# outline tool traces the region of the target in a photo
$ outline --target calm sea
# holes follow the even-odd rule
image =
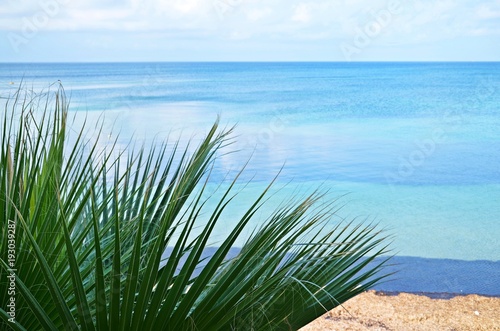
[[[46,90],[60,80],[71,99],[71,112],[85,114],[91,118],[105,114],[105,129],[112,133],[119,131],[124,147],[132,135],[139,140],[149,142],[171,136],[200,137],[220,115],[222,126],[236,125],[235,143],[228,148],[239,152],[222,155],[213,175],[213,181],[223,180],[227,173],[234,173],[251,157],[244,179],[253,181],[242,194],[239,203],[244,204],[245,198],[257,193],[284,167],[278,179],[279,197],[309,192],[319,185],[331,191],[333,196],[347,194],[340,200],[347,205],[339,212],[341,217],[374,220],[395,236],[393,247],[398,256],[418,258],[422,261],[451,261],[488,262],[489,277],[500,277],[500,63],[121,63],[51,64],[0,64],[0,98],[14,93],[20,82],[36,91]],[[482,292],[500,295],[498,281]],[[237,203],[228,213],[228,225],[241,208]],[[449,280],[446,288],[438,287],[437,291],[458,291]],[[423,291],[435,291],[424,286]]]

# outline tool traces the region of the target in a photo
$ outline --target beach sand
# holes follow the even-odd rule
[[[396,296],[392,296],[373,291],[368,291],[350,300],[344,304],[344,308],[338,307],[301,329],[301,331],[366,330],[374,331],[378,330],[382,331],[389,330],[401,331],[412,330],[447,330],[451,331],[472,330],[500,330],[500,298],[485,297],[476,295],[458,296],[448,300],[434,299],[424,296],[402,293]]]

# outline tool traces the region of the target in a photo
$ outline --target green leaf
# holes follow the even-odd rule
[[[236,198],[247,185],[239,180],[242,172],[220,184],[216,194],[209,194],[207,187],[214,184],[210,172],[233,141],[230,137],[233,129],[221,130],[217,120],[196,147],[192,141],[183,148],[179,140],[135,148],[130,144],[125,152],[116,150],[118,137],[102,147],[102,122],[97,124],[94,135],[86,120],[81,126],[68,127],[68,106],[62,87],[55,92],[37,95],[19,90],[6,104],[0,135],[0,220],[3,225],[0,236],[0,316],[2,329],[9,316],[5,310],[7,299],[7,221],[14,220],[16,224],[16,282],[19,293],[15,330],[121,330],[126,331],[181,330],[282,330],[297,329],[350,298],[387,279],[385,269],[390,257],[375,262],[375,258],[388,255],[387,238],[372,225],[357,221],[343,222],[333,216],[339,212],[338,200],[319,191],[301,199],[292,197],[267,214],[274,181],[258,195],[243,202]],[[227,208],[237,203],[243,215],[233,220],[226,236],[207,257],[216,227],[227,215]],[[236,256],[227,258],[238,238],[251,231]],[[254,222],[257,213],[264,218],[257,229],[247,229]]]

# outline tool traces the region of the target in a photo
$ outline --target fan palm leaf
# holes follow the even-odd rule
[[[255,229],[235,255],[231,254],[237,241],[267,201],[273,182],[251,201],[213,253],[206,255],[216,227],[237,195],[238,175],[216,195],[208,193],[211,170],[221,150],[230,143],[232,130],[223,130],[215,123],[198,145],[181,148],[179,141],[156,144],[148,148],[129,148],[127,154],[119,152],[113,143],[102,149],[98,139],[87,138],[88,127],[84,124],[69,138],[68,103],[61,88],[42,97],[23,96],[21,89],[6,103],[1,126],[0,175],[0,218],[2,225],[0,236],[0,329],[31,330],[295,330],[387,277],[382,270],[387,259],[373,261],[387,252],[386,238],[373,226],[335,221],[331,216],[337,212],[335,201],[318,191],[305,198],[286,201]],[[9,302],[15,302],[15,310],[8,307]]]

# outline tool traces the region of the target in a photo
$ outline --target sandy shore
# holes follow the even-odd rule
[[[452,331],[471,330],[500,330],[500,298],[492,298],[473,295],[456,297],[448,300],[438,299],[431,299],[427,297],[403,293],[396,296],[390,296],[373,291],[369,291],[352,299],[344,304],[344,308],[338,307],[326,314],[307,326],[301,329],[301,331],[379,330],[383,331],[388,330],[402,331],[411,330],[448,330]]]

